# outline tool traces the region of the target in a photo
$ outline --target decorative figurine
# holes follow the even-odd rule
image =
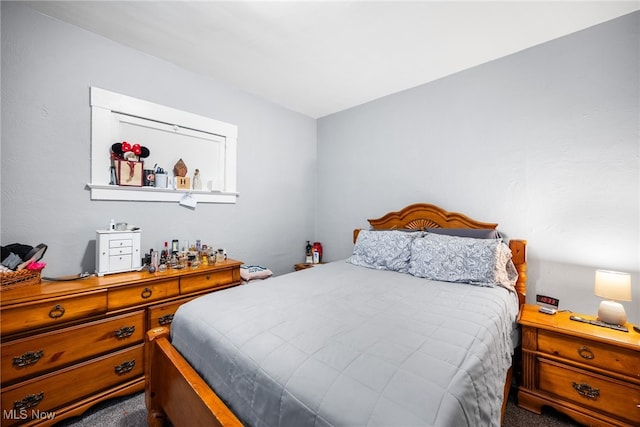
[[[201,190],[202,188],[201,177],[200,179],[199,169],[195,169],[194,175],[193,178],[193,189],[196,190]]]
[[[186,165],[182,159],[180,158],[176,164],[174,166],[174,173],[176,177],[186,177],[187,173],[188,170]]]

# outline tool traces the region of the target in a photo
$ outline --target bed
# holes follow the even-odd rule
[[[500,425],[513,373],[512,356],[518,344],[516,317],[526,295],[525,240],[510,240],[508,246],[495,236],[497,224],[481,222],[430,204],[415,204],[370,221],[370,230],[354,230],[354,252],[351,258],[206,295],[183,305],[176,313],[170,330],[161,327],[148,331],[146,351],[146,401],[149,425],[255,426],[408,425],[461,426]],[[463,250],[451,259],[447,252]],[[482,266],[487,258],[492,268]]]

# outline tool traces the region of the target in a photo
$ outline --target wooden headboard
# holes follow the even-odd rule
[[[391,212],[377,219],[368,219],[373,230],[408,229],[423,230],[427,228],[462,228],[485,229],[496,229],[498,224],[477,221],[463,214],[447,211],[437,206],[430,204],[421,203],[410,205],[396,212]],[[525,303],[527,274],[526,251],[526,240],[510,240],[509,244],[512,254],[512,260],[518,272],[518,278],[516,284],[516,290],[521,307]],[[353,239],[355,244],[360,229],[355,229]]]

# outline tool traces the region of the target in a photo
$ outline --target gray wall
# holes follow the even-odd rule
[[[490,222],[498,222],[509,237],[528,239],[529,281],[528,301],[535,301],[536,292],[559,297],[563,309],[595,314],[600,298],[593,296],[594,269],[603,268],[632,272],[633,302],[625,304],[630,319],[640,322],[640,272],[639,78],[639,13],[635,13],[586,30],[391,96],[319,119],[318,142],[316,237],[325,243],[325,252],[331,260],[348,256],[352,246],[350,230],[368,225],[365,218],[375,218],[411,203],[428,202]]]
[[[34,245],[42,242],[48,245],[46,275],[59,276],[94,270],[95,229],[105,229],[111,218],[142,227],[142,249],[159,248],[165,240],[177,239],[203,242],[226,248],[230,256],[248,263],[266,265],[277,273],[292,271],[294,263],[303,261],[306,239],[313,239],[316,120],[264,101],[222,82],[213,81],[78,28],[44,16],[20,4],[2,2],[2,102],[1,239],[3,245],[18,242]],[[235,205],[199,204],[194,211],[176,203],[92,201],[85,186],[90,180],[90,120],[89,87],[94,86],[238,125],[238,189],[240,196]]]

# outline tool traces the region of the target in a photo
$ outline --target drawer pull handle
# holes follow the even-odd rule
[[[115,366],[115,373],[119,375],[122,375],[129,372],[134,368],[135,364],[135,359],[133,360],[124,362],[119,365]]]
[[[36,406],[43,400],[44,396],[44,392],[40,392],[39,394],[32,394],[25,396],[22,400],[14,401],[13,406],[15,410],[21,410],[30,408]]]
[[[152,295],[152,291],[150,288],[146,287],[142,290],[141,297],[144,299],[150,298]]]
[[[29,351],[18,357],[14,357],[12,362],[13,366],[18,368],[35,364],[42,358],[43,354],[43,350],[39,350],[37,351]]]
[[[65,314],[65,308],[58,304],[56,306],[51,309],[49,313],[49,317],[53,319],[57,319],[61,317]]]
[[[172,322],[174,315],[175,314],[168,314],[158,318],[158,321],[159,325],[164,326],[172,323]]]
[[[599,389],[593,388],[586,383],[579,383],[573,382],[573,388],[581,395],[589,399],[597,400],[599,396]]]
[[[115,333],[116,338],[121,339],[126,338],[132,336],[135,331],[135,326],[125,326],[113,332]]]
[[[595,355],[594,354],[588,347],[584,346],[583,346],[578,349],[578,354],[583,358],[589,360],[594,359]]]

